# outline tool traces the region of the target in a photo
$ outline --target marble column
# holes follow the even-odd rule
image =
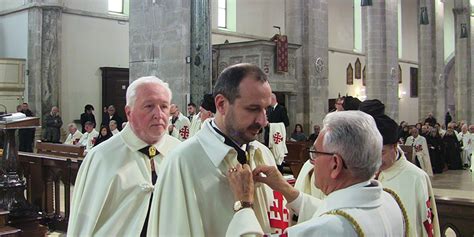
[[[373,6],[362,7],[362,17],[367,19],[363,20],[366,24],[363,28],[365,37],[366,64],[366,91],[367,99],[380,99],[386,106],[385,113],[396,121],[398,118],[398,77],[399,73],[398,66],[398,0],[373,0]]]
[[[28,83],[28,101],[30,106],[37,116],[41,116],[49,112],[53,106],[59,106],[60,90],[60,49],[62,8],[55,5],[43,5],[29,9],[28,20]]]
[[[296,101],[296,114],[294,123],[303,123],[306,129],[312,128],[312,124],[321,124],[323,119],[327,112],[328,108],[328,71],[327,67],[328,61],[328,11],[327,0],[300,0],[296,1],[286,1],[286,28],[289,42],[303,45],[297,52],[297,64],[302,66],[297,68],[298,92],[295,99],[291,99]]]
[[[418,50],[419,72],[418,91],[419,101],[418,105],[419,111],[418,110],[420,120],[426,117],[428,113],[432,112],[437,119],[441,122],[447,109],[446,104],[446,83],[444,73],[444,4],[436,0],[419,0],[418,5]],[[428,16],[429,24],[419,24],[420,18],[421,7],[426,7]]]
[[[143,1],[130,1],[129,33],[130,67],[130,82],[140,77],[153,75],[158,77],[168,83],[173,93],[173,103],[177,104],[181,111],[185,111],[187,99],[190,89],[190,68],[186,61],[186,57],[190,56],[190,41],[191,0],[155,1],[149,0]]]
[[[190,97],[190,101],[199,104],[203,97],[203,95],[212,91],[211,86],[212,83],[211,78],[211,38],[210,5],[209,0],[193,0],[191,3],[191,56]]]
[[[470,35],[466,38],[460,38],[461,30],[461,24],[466,24],[467,30],[469,31],[470,20],[469,22],[470,14],[470,7],[469,0],[454,0],[454,9],[455,39],[455,94],[456,106],[455,121],[464,120],[471,121],[472,112],[471,107],[472,106],[471,97],[472,81],[470,77],[471,73],[471,68],[470,43]]]

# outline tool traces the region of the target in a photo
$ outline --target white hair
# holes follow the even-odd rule
[[[114,120],[110,120],[109,125],[113,124],[116,125],[117,125],[117,122]]]
[[[69,128],[76,128],[77,130],[77,126],[73,123],[70,123],[66,126]]]
[[[134,105],[136,98],[137,94],[136,93],[136,89],[141,86],[147,84],[154,84],[159,85],[166,89],[168,92],[170,96],[170,102],[172,97],[172,93],[169,87],[168,83],[163,82],[162,80],[154,76],[146,76],[148,77],[143,77],[139,78],[131,83],[127,89],[126,94],[126,106],[134,107],[132,106]]]
[[[360,111],[343,111],[335,113],[329,113],[323,121],[324,126],[322,130],[325,133],[323,143],[325,151],[339,154],[344,161],[347,167],[354,177],[369,180],[381,166],[381,162],[383,141],[380,133],[373,118],[369,115]]]

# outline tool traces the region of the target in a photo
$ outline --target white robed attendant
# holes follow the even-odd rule
[[[275,157],[276,164],[281,165],[284,159],[284,158],[288,152],[286,145],[287,136],[286,135],[286,128],[284,122],[279,122],[281,123],[270,123],[269,126],[269,147],[272,152],[274,157]]]
[[[409,136],[406,141],[405,144],[406,145],[412,146],[414,150],[413,155],[414,161],[415,159],[419,162],[421,169],[425,171],[429,176],[433,176],[433,172],[428,148],[426,139],[422,136],[421,135],[417,135],[416,137],[412,136]]]
[[[189,119],[180,112],[177,118],[173,124],[172,122],[173,118],[170,115],[169,122],[169,126],[173,127],[172,131],[170,135],[176,138],[181,141],[188,139],[190,131],[189,132],[190,127],[190,123]]]
[[[440,236],[439,222],[434,194],[429,176],[422,170],[407,160],[402,150],[398,147],[397,152],[398,160],[389,168],[380,172],[378,179],[382,184],[384,188],[388,188],[394,191],[398,194],[404,205],[408,216],[410,228],[409,236],[427,237],[432,236],[439,237]]]
[[[463,165],[467,165],[470,166],[471,162],[471,155],[474,149],[474,134],[467,132],[465,133],[461,132],[459,133],[458,134],[458,139],[461,143],[462,141],[462,151],[461,156],[463,164]]]
[[[132,82],[126,92],[127,105],[125,109],[129,123],[118,135],[113,136],[90,151],[85,158],[79,170],[73,195],[71,211],[67,233],[68,236],[138,236],[146,230],[145,222],[150,205],[150,201],[154,188],[152,177],[153,169],[159,176],[162,161],[176,145],[180,143],[177,139],[167,135],[167,127],[171,94],[167,84],[155,77],[142,77]],[[153,219],[148,219],[148,223],[158,221]]]
[[[74,134],[69,133],[64,143],[64,144],[73,145],[80,140],[83,134],[78,130],[76,128],[76,132],[75,130]]]
[[[93,130],[89,132],[85,132],[80,139],[78,143],[79,144],[83,146],[85,146],[85,153],[89,152],[94,146],[96,138],[100,135],[99,134],[95,129],[91,129]]]
[[[212,124],[214,119],[205,122],[202,128],[196,135],[179,145],[169,156],[164,163],[161,175],[158,180],[158,185],[153,200],[150,217],[155,220],[159,220],[155,225],[150,224],[148,230],[148,236],[224,236],[228,225],[234,213],[232,207],[234,203],[225,174],[228,169],[237,163],[237,152],[231,147],[223,143],[225,139],[213,129]],[[270,232],[282,232],[276,227],[270,228],[270,219],[275,222],[275,226],[281,225],[286,228],[290,217],[282,196],[273,192],[268,186],[262,184],[256,191],[259,200],[256,209],[258,218],[264,229]],[[264,164],[275,166],[275,161],[269,149],[257,141],[249,143],[249,164],[253,167]]]
[[[201,125],[202,125],[200,117],[200,113],[199,113],[195,115],[194,114],[191,121],[189,131],[189,138],[193,136],[201,129]]]

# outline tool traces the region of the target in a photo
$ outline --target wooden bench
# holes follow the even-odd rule
[[[290,168],[295,178],[296,179],[301,169],[304,164],[309,158],[308,148],[312,145],[311,144],[307,142],[296,142],[288,141],[286,142],[288,153],[284,160],[285,160],[285,162]]]
[[[37,153],[25,152],[19,152],[18,155],[23,174],[27,182],[27,200],[42,210],[44,219],[48,219],[58,230],[66,231],[70,209],[71,195],[70,190],[72,185],[74,185],[79,168],[84,156],[84,147],[71,145],[49,143],[37,141],[36,145]],[[64,199],[61,199],[60,187],[61,181],[64,185]],[[60,208],[62,203],[64,203],[65,211],[61,213]]]
[[[446,229],[451,228],[456,234],[456,236],[474,236],[474,199],[466,199],[435,196],[436,201],[439,220],[440,224],[440,228],[441,236],[444,237],[446,236]]]

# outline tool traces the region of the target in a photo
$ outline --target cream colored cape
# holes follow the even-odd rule
[[[151,166],[148,158],[138,150],[148,145],[135,136],[129,124],[117,135],[100,144],[89,152],[85,158],[79,170],[72,199],[71,211],[67,233],[68,236],[139,236],[141,232],[148,209],[150,197],[154,189],[151,178]],[[162,159],[179,143],[178,139],[165,135],[155,146],[160,153],[153,159],[155,168],[158,173]]]
[[[415,138],[412,136],[408,137],[406,143],[405,141],[405,145],[413,146],[413,158],[417,157],[418,162],[420,163],[421,169],[422,169],[431,177],[433,176],[433,172],[430,157],[428,148],[426,140],[423,136],[419,135]],[[422,149],[421,151],[416,152],[415,147],[421,145]]]
[[[379,174],[378,179],[382,184],[384,188],[388,188],[396,192],[399,196],[406,209],[409,221],[410,229],[410,236],[425,237],[429,236],[424,224],[425,222],[432,225],[433,236],[438,237],[440,236],[439,222],[438,217],[436,203],[430,180],[427,174],[422,170],[407,160],[402,150],[398,147],[398,152],[402,155],[399,160],[394,163],[391,167],[383,171]],[[430,213],[434,214],[432,219]]]
[[[276,164],[281,165],[282,161],[283,163],[284,158],[288,152],[286,145],[287,136],[286,135],[286,128],[283,122],[279,122],[281,123],[270,123],[269,126],[269,147],[273,154],[275,158]]]
[[[64,143],[64,144],[73,145],[74,145],[74,141],[79,140],[80,140],[83,134],[78,130],[75,130],[77,131],[73,134],[71,134],[69,133]]]
[[[175,123],[171,135],[181,141],[183,141],[189,138],[190,132],[190,123],[189,119],[180,112],[178,118]],[[170,116],[169,121],[169,126],[172,126],[172,116]]]
[[[202,128],[196,135],[182,143],[168,156],[163,165],[157,184],[150,216],[155,222],[148,225],[147,236],[224,236],[234,213],[233,209],[234,199],[226,177],[228,169],[237,164],[237,152],[232,148],[224,144],[224,138],[218,134],[211,126],[212,120],[205,122]],[[290,216],[285,206],[286,201],[273,192],[268,186],[261,184],[256,189],[255,205],[256,215],[255,221],[260,221],[264,229],[273,232],[278,232],[278,228],[271,228],[270,219],[275,223],[288,223]],[[275,165],[274,159],[270,151],[261,143],[254,141],[250,143],[249,152],[251,158],[249,162],[252,168],[258,163],[264,163],[268,165]]]
[[[189,131],[189,138],[195,135],[201,128],[202,122],[201,123],[200,113],[196,114],[198,115],[194,115],[192,120],[191,123]]]

